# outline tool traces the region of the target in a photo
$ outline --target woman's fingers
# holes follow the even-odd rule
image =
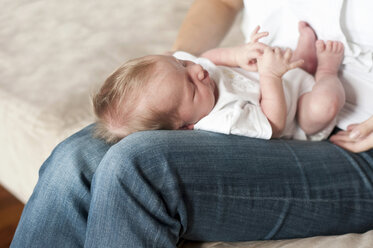
[[[350,138],[350,132],[348,131],[340,131],[334,135],[330,137],[330,141],[334,143],[335,142],[339,141],[348,142],[354,142],[354,140]]]
[[[357,139],[361,137],[364,137],[372,133],[373,133],[373,115],[372,117],[365,121],[359,124],[354,124],[349,126],[348,129],[349,130],[351,131],[350,137],[353,139]]]
[[[348,127],[347,125],[347,131],[351,131],[353,129],[360,124],[358,123],[354,124],[350,124]]]
[[[336,134],[330,137],[330,141],[335,144],[347,150],[354,152],[360,152],[368,150],[373,148],[373,132],[368,135],[369,136],[362,137],[357,139],[351,138],[351,132],[349,131],[341,131]]]
[[[358,152],[359,150],[359,149],[356,144],[357,143],[351,142],[341,141],[337,141],[332,143],[334,143],[334,144],[339,146],[343,148],[352,152]]]
[[[361,152],[366,151],[373,148],[373,133],[368,136],[359,140],[355,141],[350,140],[346,139],[347,140],[339,139],[332,141],[335,144],[345,149],[356,153],[357,152]]]

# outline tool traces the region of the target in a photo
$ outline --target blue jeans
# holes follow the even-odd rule
[[[97,139],[91,138],[91,125],[59,144],[41,168],[39,181],[30,200],[25,207],[11,247],[174,247],[182,239],[210,241],[234,241],[297,238],[319,235],[331,235],[352,232],[364,232],[373,228],[373,151],[357,154],[350,153],[328,142],[306,142],[290,140],[264,140],[199,131],[149,131],[132,134],[112,147]]]

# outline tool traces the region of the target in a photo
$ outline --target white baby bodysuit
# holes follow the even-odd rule
[[[242,30],[247,42],[250,41],[251,34],[255,27],[260,25],[262,31],[268,31],[269,35],[261,39],[262,42],[273,47],[276,46],[287,48],[296,49],[299,34],[298,25],[299,21],[305,21],[313,28],[319,40],[336,40],[341,41],[344,45],[344,58],[338,75],[345,90],[346,98],[346,102],[337,117],[337,126],[342,129],[346,129],[348,125],[365,121],[373,115],[373,104],[372,100],[373,90],[373,34],[371,26],[368,24],[373,22],[373,1],[367,0],[334,0],[330,1],[320,0],[291,0],[287,1],[269,0],[244,0]]]
[[[257,72],[248,72],[239,68],[232,68],[224,66],[217,66],[209,60],[205,58],[198,58],[186,52],[177,52],[173,55],[179,59],[192,61],[200,65],[209,72],[210,78],[213,79],[218,87],[219,96],[215,106],[211,112],[194,125],[194,130],[203,130],[229,134],[241,135],[255,138],[270,139],[272,135],[271,125],[260,107],[260,91],[259,76]],[[289,138],[303,140],[321,140],[327,138],[336,123],[332,122],[325,130],[311,136],[307,136],[301,128],[297,124],[295,118],[298,97],[311,90],[314,83],[314,78],[306,72],[300,69],[295,69],[286,73],[283,77],[283,83],[287,109],[286,127],[282,135],[283,138]]]

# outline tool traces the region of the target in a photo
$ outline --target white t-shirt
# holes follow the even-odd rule
[[[272,46],[289,47],[295,50],[298,39],[298,21],[307,21],[315,31],[319,40],[338,40],[343,42],[345,46],[345,57],[342,63],[339,76],[345,89],[346,95],[346,103],[337,118],[337,126],[344,129],[350,124],[364,121],[373,115],[373,34],[371,26],[373,22],[373,1],[369,0],[332,0],[328,1],[322,0],[285,0],[281,1],[275,0],[244,0],[245,7],[242,25],[242,30],[248,42],[251,33],[257,25],[260,25],[262,31],[267,31],[271,34],[261,41]]]
[[[272,135],[271,125],[260,107],[260,90],[259,77],[257,72],[248,72],[242,69],[215,65],[209,60],[205,58],[197,58],[190,54],[185,52],[177,52],[173,55],[178,59],[189,60],[200,65],[209,72],[210,77],[215,81],[219,91],[219,96],[216,104],[211,112],[194,125],[194,129],[199,130],[204,130],[228,134],[232,134],[265,139],[270,139]],[[335,122],[331,123],[325,130],[311,136],[307,136],[304,132],[297,124],[295,118],[299,96],[311,90],[314,83],[314,78],[306,72],[300,69],[295,69],[290,71],[283,76],[283,84],[286,101],[287,112],[286,125],[282,137],[303,140],[319,140],[327,138],[334,126]]]

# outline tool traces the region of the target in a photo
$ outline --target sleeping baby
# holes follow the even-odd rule
[[[211,49],[198,58],[185,52],[177,52],[172,55],[150,55],[128,61],[109,76],[99,91],[93,98],[94,111],[97,117],[95,135],[113,144],[126,136],[137,131],[164,129],[174,130],[183,129],[205,130],[227,134],[233,134],[265,139],[276,138],[289,138],[305,140],[321,140],[327,138],[334,127],[336,116],[343,105],[345,100],[344,90],[338,77],[338,70],[343,57],[343,43],[336,41],[326,41],[316,40],[316,35],[306,22],[299,22],[300,37],[295,51],[268,46],[258,41],[263,37],[268,36],[266,32],[259,32],[259,26],[253,31],[250,42],[241,46]]]

